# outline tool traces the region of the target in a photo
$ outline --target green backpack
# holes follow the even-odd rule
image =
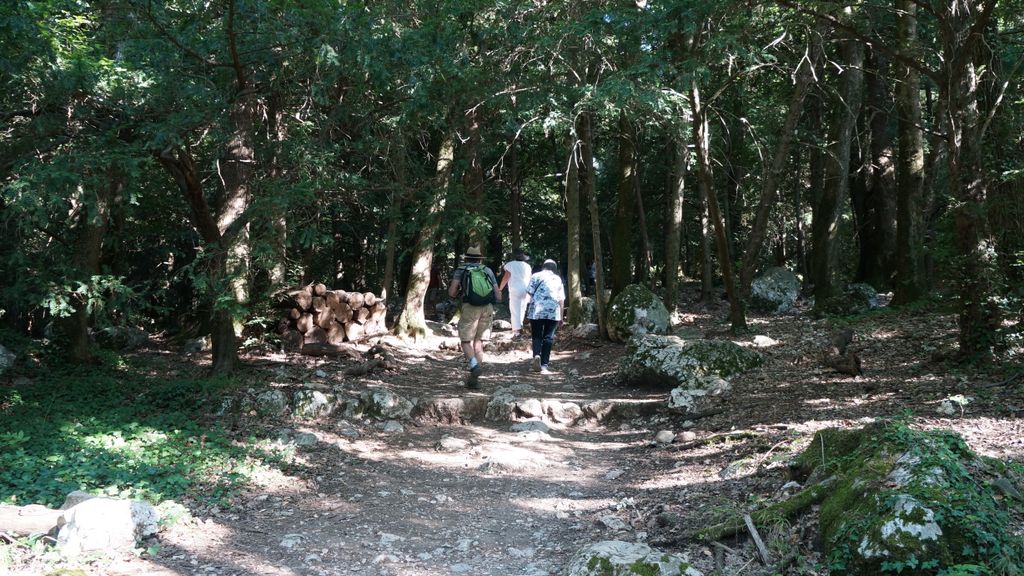
[[[475,306],[480,306],[495,303],[495,295],[494,288],[485,270],[485,267],[481,265],[465,266],[462,282],[463,286],[463,301]]]

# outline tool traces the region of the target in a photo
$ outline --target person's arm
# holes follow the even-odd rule
[[[460,293],[461,287],[461,276],[457,271],[453,275],[452,280],[449,285],[448,294],[450,298],[457,299]]]
[[[492,271],[492,279],[494,279],[494,283],[492,284],[496,289],[495,298],[496,302],[502,302],[503,298],[502,289],[504,285],[504,281],[507,275],[503,275],[503,280],[501,286],[498,286],[498,283],[496,279],[495,280]]]
[[[497,289],[500,294],[503,289],[507,286],[511,273],[506,266],[503,270],[502,276]]]

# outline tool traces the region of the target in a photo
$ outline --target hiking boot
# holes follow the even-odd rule
[[[549,375],[554,373],[549,369],[547,365],[542,365],[540,368],[540,373],[543,375]]]
[[[479,377],[482,371],[482,366],[478,364],[469,370],[469,375],[466,381],[466,387],[470,389],[477,389],[480,387],[479,382]]]
[[[540,356],[534,356],[531,362],[531,369],[536,372],[539,372],[541,369],[541,360]]]

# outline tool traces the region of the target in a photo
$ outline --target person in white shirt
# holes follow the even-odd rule
[[[509,307],[511,316],[512,332],[513,339],[519,339],[522,327],[526,306],[530,298],[526,291],[532,272],[532,268],[528,263],[529,257],[521,250],[515,250],[513,254],[513,260],[505,264],[503,268],[505,272],[500,280],[499,291],[503,290],[507,285],[509,290]]]
[[[532,299],[527,314],[531,322],[532,346],[533,355],[532,368],[544,374],[550,374],[549,361],[557,327],[562,323],[565,297],[564,285],[558,273],[558,266],[555,261],[548,259],[543,262],[541,271],[532,275],[527,290]]]

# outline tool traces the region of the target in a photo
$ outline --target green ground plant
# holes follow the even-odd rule
[[[226,431],[206,417],[210,407],[234,385],[232,379],[153,375],[148,366],[109,354],[100,366],[42,368],[16,386],[4,390],[0,396],[0,502],[22,505],[34,503],[58,507],[69,492],[77,490],[117,497],[146,499],[154,502],[175,499],[224,503],[259,467],[281,463],[280,458],[262,452],[256,443],[234,443]]]

